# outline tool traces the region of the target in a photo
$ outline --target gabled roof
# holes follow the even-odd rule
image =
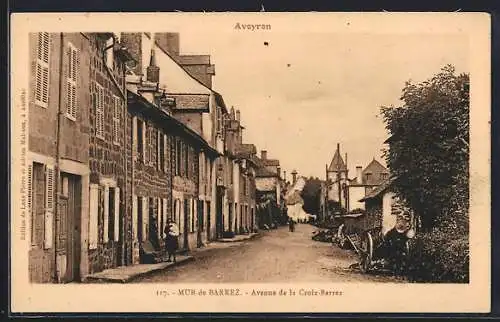
[[[156,54],[155,57],[157,66],[160,67],[160,87],[165,88],[168,94],[211,94],[212,90],[204,85],[191,75],[168,53],[154,41]],[[142,48],[143,62],[148,62],[149,62],[151,53],[151,45],[153,41],[147,33],[142,34],[152,42],[142,40]],[[143,69],[147,68],[146,63],[144,63]]]
[[[329,167],[328,170],[329,171],[345,171],[348,169],[347,168],[342,158],[338,149],[337,149],[333,157]]]
[[[363,184],[372,185],[378,185],[382,183],[384,179],[382,178],[380,174],[384,173],[389,174],[389,173],[388,169],[383,166],[380,162],[374,159],[373,159],[369,164],[362,172],[363,180]],[[366,173],[367,174],[369,173],[373,174],[367,179]]]
[[[367,200],[374,199],[378,197],[385,191],[390,187],[395,180],[395,178],[394,177],[386,180],[382,182],[379,186],[374,189],[363,198],[358,201],[363,202]]]
[[[279,166],[280,164],[279,160],[275,159],[268,159],[262,160],[261,158],[261,162],[266,166]]]
[[[369,172],[373,173],[384,172],[388,172],[387,168],[386,168],[378,161],[373,158],[373,159],[363,171],[363,173]]]

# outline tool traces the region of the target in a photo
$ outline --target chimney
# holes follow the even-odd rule
[[[357,175],[356,180],[357,184],[362,184],[362,166],[356,166],[356,177]]]
[[[286,171],[284,171],[283,179],[286,183]]]
[[[340,156],[340,145],[341,144],[337,143],[337,150],[339,153]]]
[[[277,167],[277,173],[279,178],[281,179],[281,168],[279,167]]]
[[[267,158],[267,151],[265,150],[261,150],[261,158],[262,160],[266,160]]]
[[[239,123],[240,121],[240,110],[236,110],[236,119]]]
[[[231,109],[230,114],[232,115],[230,115],[232,120],[236,119],[235,118],[235,113],[234,106],[232,106]]]
[[[153,47],[151,50],[151,56],[149,65],[147,68],[147,80],[151,82],[158,83],[159,81],[159,68],[156,64],[155,52],[154,48],[154,44],[153,43]]]
[[[157,43],[160,48],[165,51],[175,59],[179,56],[179,33],[163,32],[161,33],[155,33],[155,35],[154,39]]]

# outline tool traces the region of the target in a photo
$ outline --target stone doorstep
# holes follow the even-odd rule
[[[129,282],[135,278],[146,275],[152,273],[185,263],[194,259],[194,256],[178,256],[176,262],[164,262],[153,264],[141,264],[126,266],[122,266],[117,268],[109,269],[96,273],[90,275],[85,278],[85,282],[90,283],[94,282],[121,283],[125,283]]]
[[[216,240],[219,242],[238,242],[252,239],[258,236],[260,234],[258,233],[250,233],[252,234],[244,235],[236,235],[235,237],[231,238],[223,238]]]

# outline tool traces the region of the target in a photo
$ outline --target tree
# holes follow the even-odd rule
[[[469,74],[455,75],[455,68],[448,64],[437,74],[428,80],[418,84],[407,81],[402,91],[402,105],[397,107],[381,107],[381,113],[391,136],[387,142],[389,146],[384,152],[385,159],[392,175],[396,177],[394,184],[396,190],[420,216],[423,228],[427,229],[448,223],[451,227],[468,229],[468,207],[469,201],[468,188],[469,130]]]
[[[311,177],[307,179],[303,189],[301,193],[301,196],[304,201],[303,208],[305,212],[312,214],[318,214],[319,212],[321,193],[321,180]]]

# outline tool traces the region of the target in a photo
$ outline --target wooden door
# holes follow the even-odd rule
[[[216,202],[217,202],[216,206],[217,210],[216,217],[216,234],[218,238],[221,238],[223,234],[224,227],[223,212],[223,192],[219,189],[218,188]]]
[[[198,200],[197,203],[197,217],[197,246],[200,247],[203,245],[202,231],[203,229],[203,219],[204,213],[203,209],[204,201],[202,200]]]
[[[81,221],[81,190],[80,177],[61,173],[62,191],[58,199],[58,209],[56,221],[56,250],[60,260],[59,264],[60,274],[60,278],[62,282],[80,281]]]

